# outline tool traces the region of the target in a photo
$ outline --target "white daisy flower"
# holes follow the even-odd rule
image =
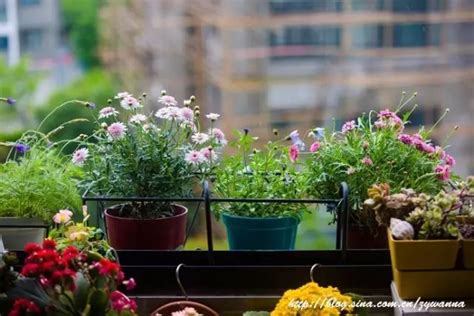
[[[210,138],[208,134],[202,133],[196,133],[191,136],[192,141],[197,144],[203,144],[209,140]]]
[[[143,114],[136,114],[132,116],[129,121],[131,122],[129,123],[140,124],[145,121],[147,120],[147,116]]]
[[[99,111],[99,119],[107,118],[111,116],[115,116],[119,114],[119,113],[115,108],[108,106],[110,107],[105,107]]]

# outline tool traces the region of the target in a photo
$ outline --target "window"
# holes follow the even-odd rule
[[[378,48],[383,46],[383,25],[365,25],[363,26],[357,26],[351,29],[351,33],[352,46],[358,48]]]
[[[303,13],[308,11],[319,12],[334,12],[341,11],[342,7],[342,0],[271,0],[269,3],[271,12],[276,14],[299,13]]]
[[[296,45],[301,46],[305,45],[322,46],[339,46],[340,42],[340,29],[337,27],[310,27],[297,26],[295,27],[286,27],[283,31],[270,33],[270,46],[281,46]]]
[[[19,4],[22,6],[25,6],[36,5],[40,4],[40,0],[19,0]]]
[[[6,0],[0,0],[0,22],[3,22],[7,20],[6,4]]]
[[[418,23],[416,24],[394,24],[393,35],[394,47],[411,47],[434,46],[438,46],[440,39],[440,25],[431,25],[423,23]]]
[[[0,51],[6,51],[8,48],[8,37],[3,36],[1,37],[0,38]]]
[[[43,44],[42,45],[43,37],[43,33],[41,29],[31,29],[27,30],[22,30],[20,33],[20,46],[23,51],[28,52],[33,52],[38,49],[42,48]]]

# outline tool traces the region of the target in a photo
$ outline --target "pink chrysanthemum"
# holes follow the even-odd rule
[[[180,109],[180,114],[184,121],[191,122],[193,122],[194,118],[194,113],[192,109],[185,107],[184,107]]]
[[[121,100],[120,103],[120,104],[124,109],[129,110],[137,109],[137,108],[141,107],[141,105],[139,101],[135,98],[131,96],[127,96]]]
[[[450,176],[450,166],[448,165],[439,165],[435,167],[435,172],[440,180],[445,181],[449,180]]]
[[[447,154],[446,153],[444,159],[447,165],[451,166],[451,167],[455,165],[456,163],[455,159],[451,155]]]
[[[315,153],[314,152],[318,151],[321,146],[322,145],[318,142],[314,142],[310,147],[310,152],[311,152]]]
[[[174,97],[169,95],[163,95],[165,96],[161,96],[158,100],[159,103],[166,106],[171,106],[175,107],[179,104],[178,103]]]
[[[299,153],[298,145],[294,144],[290,146],[289,152],[289,156],[291,161],[294,162],[298,159]]]
[[[205,161],[205,157],[204,156],[200,151],[192,150],[185,155],[185,159],[188,163],[193,164],[199,164]]]
[[[200,151],[204,158],[208,161],[214,161],[218,159],[217,153],[214,151],[212,147],[207,147],[200,150]]]
[[[119,122],[115,122],[108,126],[107,129],[109,136],[113,139],[118,139],[123,138],[127,129],[127,128],[123,123]]]
[[[86,148],[80,148],[73,153],[72,158],[72,163],[79,166],[83,165],[89,155],[89,150]]]
[[[341,132],[345,134],[355,129],[356,129],[356,121],[355,123],[354,119],[343,124]]]
[[[367,156],[365,157],[360,161],[364,164],[368,166],[374,165],[373,164],[373,162],[370,157]]]
[[[110,107],[105,107],[99,111],[99,119],[111,117],[109,116],[115,116],[119,114],[119,113],[115,108],[108,106]]]
[[[406,134],[401,134],[398,136],[398,140],[399,140],[405,144],[410,145],[412,144],[412,137],[410,135]]]

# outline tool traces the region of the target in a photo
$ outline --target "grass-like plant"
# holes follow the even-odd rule
[[[294,199],[301,198],[304,193],[303,178],[297,171],[295,165],[291,160],[286,149],[277,142],[269,142],[262,151],[253,148],[256,138],[251,136],[246,129],[244,132],[235,131],[236,140],[229,144],[239,152],[234,155],[226,157],[216,171],[214,190],[219,197],[234,198],[273,198]],[[306,209],[305,205],[294,203],[226,203],[224,204],[216,204],[215,209],[217,215],[224,213],[232,215],[250,217],[278,217],[289,216],[300,217]]]
[[[78,210],[81,205],[81,199],[76,186],[80,170],[70,162],[68,158],[58,154],[58,150],[54,148],[47,149],[39,145],[30,146],[22,143],[17,143],[13,148],[16,158],[8,160],[5,164],[0,165],[0,217],[37,217],[49,222],[54,214],[60,209]]]

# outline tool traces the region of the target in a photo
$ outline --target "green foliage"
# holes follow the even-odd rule
[[[76,180],[80,175],[80,171],[65,157],[61,157],[55,148],[45,149],[40,146],[34,145],[23,157],[12,152],[11,159],[4,164],[0,165],[0,217],[12,216],[17,217],[38,217],[48,222],[51,221],[52,216],[60,209],[66,208],[76,210],[80,208],[81,204],[81,199],[76,187]]]
[[[57,249],[61,251],[70,246],[75,246],[78,250],[97,253],[112,260],[116,260],[113,251],[108,243],[104,238],[104,232],[99,228],[87,225],[90,215],[86,215],[83,219],[81,223],[70,220],[64,223],[57,224],[54,228],[49,231],[48,238],[55,240],[57,245]]]
[[[433,194],[439,192],[446,182],[441,181],[435,169],[441,162],[440,155],[445,151],[439,147],[434,153],[434,147],[427,138],[429,137],[429,131],[422,129],[419,133],[423,138],[418,139],[425,145],[433,149],[433,153],[428,153],[414,146],[403,143],[398,138],[410,115],[405,116],[403,121],[392,112],[386,117],[380,116],[374,124],[373,116],[377,113],[371,112],[370,114],[359,117],[355,128],[345,132],[335,132],[320,139],[321,146],[307,161],[307,186],[310,195],[319,198],[338,198],[339,184],[344,181],[348,183],[350,191],[350,205],[353,211],[355,223],[372,226],[376,225],[374,215],[363,211],[362,204],[367,198],[367,191],[374,184],[387,183],[393,193],[398,193],[404,188],[410,188],[418,192]]]
[[[39,75],[32,73],[29,68],[29,62],[27,59],[23,59],[18,63],[12,66],[7,65],[4,59],[0,57],[0,89],[1,97],[10,97],[18,101],[13,105],[9,105],[0,101],[0,116],[5,123],[11,123],[11,120],[15,120],[20,119],[19,129],[23,126],[27,126],[32,123],[32,118],[29,114],[33,108],[33,104],[31,104],[31,97],[35,91],[39,80]]]
[[[79,1],[75,0],[62,0],[61,2],[65,25],[65,29],[68,34],[71,41],[75,54],[83,66],[87,68],[91,68],[99,65],[100,62],[98,54],[99,34],[98,28],[99,20],[98,18],[101,0],[83,0]]]
[[[107,100],[114,92],[114,80],[106,73],[99,70],[95,70],[89,72],[63,89],[53,94],[47,103],[36,111],[36,116],[39,122],[43,119],[60,104],[68,100],[82,100],[85,98],[94,102],[97,102],[98,106],[106,104]],[[45,121],[41,129],[42,132],[48,132],[54,129],[59,125],[70,120],[80,118],[87,118],[92,122],[84,122],[80,124],[76,124],[62,131],[52,138],[52,140],[72,139],[81,134],[91,134],[95,126],[93,122],[93,117],[89,109],[82,103],[63,107],[55,112],[52,116]],[[73,150],[70,147],[66,152]]]
[[[214,190],[220,197],[241,198],[282,198],[290,199],[301,198],[304,193],[304,188],[301,175],[297,171],[295,165],[290,161],[287,151],[276,143],[269,143],[264,150],[251,150],[253,144],[256,139],[246,132],[236,132],[237,141],[231,143],[241,154],[228,157],[222,162],[221,167],[217,169]],[[230,203],[216,205],[215,209],[218,215],[222,212],[238,216],[259,217],[301,216],[302,211],[306,210],[305,205],[291,203]]]

